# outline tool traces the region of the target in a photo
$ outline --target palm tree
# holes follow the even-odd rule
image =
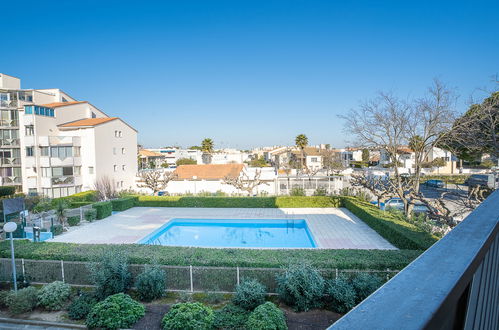
[[[304,150],[305,148],[308,144],[308,139],[306,135],[304,134],[298,134],[300,135],[296,136],[295,141],[296,146],[301,150],[301,168],[302,170],[304,166],[303,161],[305,156],[304,155]]]
[[[211,161],[211,154],[213,153],[214,149],[214,144],[213,140],[209,138],[206,138],[202,141],[201,146],[201,150],[203,153],[204,158],[208,160],[203,162],[207,163],[210,163]]]

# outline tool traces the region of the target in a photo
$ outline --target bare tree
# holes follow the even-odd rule
[[[262,184],[268,185],[268,182],[260,179],[261,175],[261,170],[256,170],[254,176],[250,177],[246,171],[242,171],[240,175],[235,177],[233,176],[226,176],[223,180],[225,184],[229,184],[242,191],[247,191],[249,196],[253,195],[253,190],[258,186]]]
[[[116,188],[116,184],[114,180],[108,176],[103,176],[94,182],[94,189],[97,191],[99,200],[107,200],[118,197],[118,193]]]
[[[364,188],[370,191],[377,199],[378,208],[380,207],[380,203],[387,199],[395,196],[392,185],[389,178],[383,177],[378,176],[368,175],[364,172],[362,172],[351,176],[350,183],[353,187],[359,187]]]
[[[345,169],[345,167],[342,162],[340,153],[336,152],[330,149],[326,149],[321,151],[321,155],[323,160],[323,166],[325,170],[326,168],[327,174],[329,177],[330,173],[337,174],[343,170]]]
[[[154,170],[152,171],[142,171],[139,175],[140,179],[138,185],[138,187],[144,188],[148,188],[152,190],[154,196],[158,192],[166,188],[166,187],[170,181],[174,180],[177,176],[175,172],[169,172],[161,170]]]

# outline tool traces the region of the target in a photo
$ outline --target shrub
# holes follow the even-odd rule
[[[265,302],[266,289],[260,282],[255,279],[244,279],[241,284],[237,285],[235,294],[233,299],[233,303],[238,306],[247,310],[253,310],[259,305]]]
[[[80,216],[69,216],[71,217],[67,217],[67,221],[70,227],[71,226],[77,226],[79,224],[80,220]]]
[[[1,290],[0,293],[0,308],[4,308],[8,307],[7,304],[6,300],[8,296],[10,293],[10,291],[5,291]]]
[[[214,314],[212,309],[197,302],[195,303],[181,303],[173,305],[169,311],[162,320],[163,329],[171,329],[188,330],[211,329],[214,322]]]
[[[123,211],[128,209],[134,207],[137,201],[138,201],[138,197],[136,196],[128,196],[130,197],[125,197],[112,200],[111,199],[112,206],[112,210],[115,211]]]
[[[92,208],[93,209],[88,209],[84,211],[84,217],[86,221],[91,222],[95,220],[97,216],[97,210]]]
[[[351,197],[344,197],[343,202],[346,208],[358,217],[392,244],[400,249],[421,250],[426,250],[439,239],[435,236],[430,234],[403,220],[399,219],[395,216],[381,210],[369,203],[363,202]]]
[[[16,292],[12,290],[8,295],[6,299],[6,304],[8,307],[10,313],[15,315],[31,311],[36,307],[38,299],[37,292],[36,288],[32,287],[21,289]]]
[[[233,304],[228,304],[221,309],[216,311],[215,310],[214,322],[213,326],[217,329],[225,329],[229,330],[234,329],[244,329],[249,316],[250,312],[240,307]]]
[[[296,188],[292,188],[292,190],[290,192],[290,196],[306,196],[305,191],[303,188],[295,187]]]
[[[15,186],[0,186],[0,197],[7,196],[9,196],[15,194],[16,188]]]
[[[327,196],[327,189],[326,189],[322,187],[319,187],[314,191],[313,196]]]
[[[56,281],[49,284],[43,286],[41,290],[38,293],[38,304],[48,310],[58,310],[62,309],[70,297],[71,293],[71,287],[67,284],[60,281]]]
[[[360,302],[366,298],[372,293],[378,289],[384,282],[377,276],[373,274],[365,273],[358,273],[352,280],[352,284],[356,294],[356,303]]]
[[[326,301],[327,301],[328,308],[338,313],[346,313],[356,305],[356,293],[351,283],[347,279],[343,277],[339,277],[339,278],[327,281],[326,290],[327,297]]]
[[[111,295],[124,292],[128,290],[131,284],[131,275],[128,269],[128,258],[124,253],[116,249],[106,251],[102,255],[100,261],[90,265],[91,277],[96,287],[96,294],[97,298],[102,299]]]
[[[148,301],[162,297],[166,289],[166,272],[157,265],[149,266],[151,265],[146,265],[144,271],[138,275],[135,285],[139,296],[141,300]]]
[[[68,317],[74,320],[78,320],[85,319],[91,310],[97,303],[96,298],[92,295],[87,293],[83,293],[75,299],[72,302],[68,308]]]
[[[283,312],[274,304],[270,302],[266,302],[255,309],[250,315],[246,324],[246,328],[250,329],[275,330],[284,330],[288,329],[287,327],[285,318]]]
[[[56,224],[51,227],[51,231],[55,237],[56,236],[59,235],[63,233],[63,226],[60,224]]]
[[[280,299],[297,311],[306,311],[312,308],[320,307],[321,305],[325,282],[323,278],[319,272],[309,264],[301,262],[303,263],[294,264],[289,266],[282,275],[277,275],[276,278],[278,286],[277,289]]]
[[[86,319],[86,323],[87,327],[92,328],[116,329],[129,328],[145,315],[145,310],[144,306],[130,297],[130,296],[123,293],[119,293],[108,297],[94,306],[89,313]]]
[[[92,204],[92,206],[96,211],[96,219],[100,220],[109,216],[112,214],[112,203],[108,201],[104,202],[100,202]]]

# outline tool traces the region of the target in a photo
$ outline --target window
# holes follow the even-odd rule
[[[96,115],[93,111],[91,114],[91,118],[96,118]]]
[[[118,137],[118,132],[119,131],[115,130],[115,137]]]
[[[311,162],[317,162],[317,157],[312,157],[311,160]]]
[[[67,147],[51,147],[51,157],[57,157],[61,159],[67,158],[68,157],[72,157],[73,154],[72,151],[73,148],[69,146],[65,146]]]
[[[116,149],[117,148],[113,147],[113,155],[116,155]]]
[[[34,126],[32,125],[27,125],[29,126],[25,126],[25,135],[28,136],[33,136],[34,134]]]
[[[122,165],[122,170],[125,171],[126,169],[126,165]]]
[[[118,166],[116,165],[114,165],[114,172],[118,172],[117,171]]]
[[[121,139],[122,135],[122,131],[119,131],[119,136]]]
[[[27,157],[31,157],[34,156],[34,148],[32,147],[26,147],[26,155]]]
[[[65,167],[53,167],[52,170],[52,175],[53,177],[62,176],[69,176],[73,175],[73,167],[69,166]]]
[[[44,177],[50,177],[51,175],[51,168],[47,167],[41,167],[41,176]]]
[[[125,154],[125,148],[122,148],[121,151],[122,154]]]
[[[88,167],[88,173],[90,174],[94,174],[94,167]]]
[[[49,156],[49,147],[40,147],[40,155],[43,156]]]
[[[25,106],[25,114],[33,114],[46,116],[50,117],[54,117],[54,109],[50,108],[43,107],[39,106]]]

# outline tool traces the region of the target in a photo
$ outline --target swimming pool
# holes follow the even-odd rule
[[[175,218],[140,240],[138,244],[178,246],[213,247],[235,247],[258,248],[315,248],[316,244],[304,219],[195,219]]]

